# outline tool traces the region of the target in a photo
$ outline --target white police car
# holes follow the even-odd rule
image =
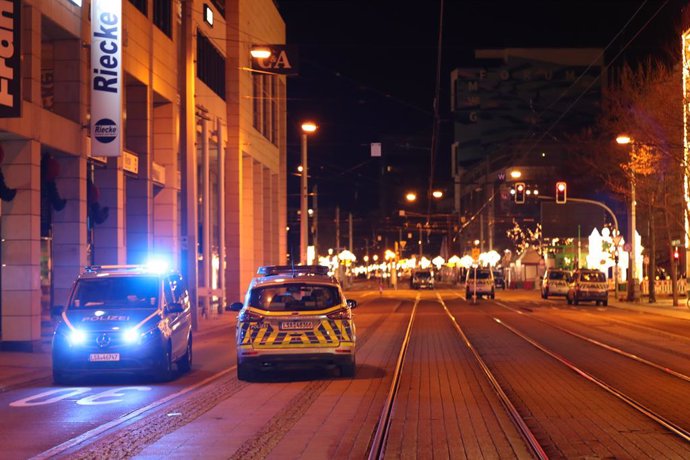
[[[244,303],[237,302],[231,305],[231,310],[239,312],[236,329],[237,351],[237,377],[242,380],[251,380],[257,372],[279,368],[321,367],[326,368],[338,367],[343,377],[354,377],[356,368],[355,350],[356,333],[351,311],[358,304],[353,300],[346,300],[336,279],[328,275],[328,268],[320,266],[268,266],[259,268],[259,276],[253,279],[247,292]]]
[[[77,278],[72,288],[67,306],[55,306],[53,312],[59,321],[54,333],[52,351],[52,367],[54,383],[61,384],[72,378],[87,374],[128,373],[150,374],[163,381],[173,378],[173,363],[182,372],[189,371],[192,365],[192,326],[189,296],[179,273],[152,267],[128,265],[90,266]]]

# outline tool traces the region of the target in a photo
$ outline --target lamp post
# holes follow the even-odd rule
[[[634,170],[631,167],[630,178],[630,191],[631,195],[630,204],[629,243],[631,247],[629,259],[630,267],[630,281],[628,284],[627,300],[637,300],[638,296],[637,285],[636,254],[637,251],[636,242],[636,184]],[[631,153],[635,146],[635,141],[628,135],[622,134],[616,137],[616,142],[620,145],[630,145]]]
[[[308,134],[314,133],[318,128],[315,123],[308,121],[302,123],[301,127],[302,131],[301,140],[301,158],[302,168],[300,194],[300,263],[306,266],[307,262],[308,232],[308,178],[307,155]]]

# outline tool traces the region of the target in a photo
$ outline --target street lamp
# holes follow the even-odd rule
[[[416,193],[412,192],[408,192],[405,196],[406,200],[409,202],[415,202],[417,198],[417,197]]]
[[[314,133],[318,128],[314,122],[308,121],[302,123],[301,127],[302,131],[301,140],[301,164],[302,168],[301,179],[301,190],[300,194],[301,204],[300,208],[301,212],[300,223],[300,260],[303,265],[307,265],[308,230],[308,183],[307,178],[308,174],[307,161],[307,152],[308,134]]]
[[[631,248],[629,257],[630,269],[630,281],[628,291],[628,300],[637,300],[637,281],[636,258],[636,253],[637,249],[636,244],[636,185],[634,170],[631,167],[630,176],[631,197],[630,206],[629,243]],[[631,155],[635,145],[634,141],[628,134],[621,134],[617,136],[616,141],[619,145],[630,145]]]

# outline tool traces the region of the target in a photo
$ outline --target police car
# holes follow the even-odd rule
[[[490,268],[472,267],[467,271],[465,283],[466,299],[471,299],[473,296],[478,299],[484,296],[490,297],[491,299],[495,299],[495,288],[493,272]]]
[[[237,377],[242,380],[250,380],[260,371],[281,368],[309,367],[338,368],[342,377],[354,377],[356,366],[355,352],[356,333],[351,311],[358,304],[353,300],[346,300],[336,279],[328,275],[328,268],[320,266],[266,266],[259,269],[258,276],[253,279],[246,294],[244,303],[238,302],[231,305],[231,310],[239,312],[236,329],[237,351]]]
[[[53,313],[59,320],[54,333],[52,351],[52,363],[53,379],[56,384],[66,383],[68,379],[85,374],[128,373],[140,373],[151,374],[163,382],[173,378],[173,364],[182,372],[190,371],[192,364],[192,326],[189,296],[179,273],[152,266],[124,265],[108,266],[91,266],[79,275],[72,288],[67,306],[54,306]]]

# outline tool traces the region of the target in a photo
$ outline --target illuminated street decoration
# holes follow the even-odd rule
[[[92,156],[121,156],[122,132],[122,62],[121,57],[122,37],[122,7],[121,0],[93,0],[92,4],[91,57],[92,68],[91,75],[91,134]]]

